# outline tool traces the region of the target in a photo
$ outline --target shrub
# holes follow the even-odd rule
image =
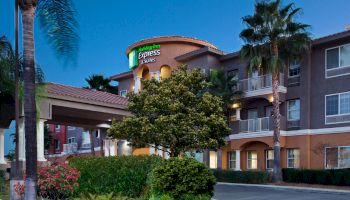
[[[76,192],[75,195],[79,196],[81,194],[96,194],[96,195],[113,193],[131,197],[137,197],[146,192],[147,192],[147,178],[152,169],[161,162],[161,158],[156,156],[119,156],[117,157],[77,157],[70,160],[70,165],[77,167],[81,174],[81,176],[78,180],[79,188]]]
[[[219,182],[241,183],[258,184],[266,183],[269,182],[269,173],[265,171],[240,171],[226,170],[222,170],[216,169],[218,170],[213,170],[214,175]]]
[[[1,170],[0,171],[0,192],[3,192],[4,191],[5,181],[5,171]]]
[[[171,158],[166,160],[153,170],[151,180],[152,190],[162,193],[169,194],[176,199],[183,199],[187,195],[194,195],[192,196],[205,195],[212,196],[215,183],[215,178],[212,173],[204,164],[199,162],[194,159],[190,158]]]
[[[56,164],[46,167],[42,167],[38,168],[38,192],[42,197],[52,199],[61,199],[66,198],[70,196],[74,193],[74,190],[78,188],[79,184],[78,185],[77,180],[80,175],[78,171],[75,167],[71,167],[66,164]]]
[[[337,169],[323,170],[301,169],[282,169],[283,177],[283,181],[287,182],[300,183],[316,184],[329,185],[350,186],[350,169]]]

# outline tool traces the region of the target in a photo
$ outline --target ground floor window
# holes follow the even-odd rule
[[[210,162],[209,164],[210,168],[215,169],[217,168],[217,152],[215,151],[210,151],[209,154],[210,158],[209,156],[209,162]]]
[[[342,146],[338,147],[326,147],[325,156],[326,167],[327,169],[338,168],[350,168],[350,146]]]
[[[300,153],[299,149],[287,149],[287,167],[290,168],[299,168],[300,158]]]
[[[54,140],[55,150],[60,150],[60,140]]]
[[[266,169],[273,169],[274,157],[274,150],[266,150]]]
[[[75,143],[76,143],[76,138],[75,137],[71,137],[69,138],[68,139],[68,144]]]
[[[228,159],[229,157],[229,169],[235,170],[236,168],[236,152],[229,152]]]
[[[250,169],[257,169],[257,152],[255,151],[248,151],[247,154],[247,168]]]

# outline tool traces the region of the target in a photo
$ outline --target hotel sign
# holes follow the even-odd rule
[[[159,56],[160,54],[160,44],[152,44],[154,45],[149,45],[136,48],[130,51],[128,56],[129,60],[129,68],[132,69],[136,67],[140,64],[144,64],[149,63],[156,62],[156,60],[155,56]]]

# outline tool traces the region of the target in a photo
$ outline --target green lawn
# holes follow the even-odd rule
[[[7,181],[6,180],[5,185],[4,187],[0,186],[0,200],[6,200],[10,199],[9,192],[9,181]]]

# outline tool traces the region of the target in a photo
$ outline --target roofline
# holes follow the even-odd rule
[[[217,49],[216,49],[206,46],[194,51],[192,51],[188,53],[175,57],[175,60],[180,61],[186,61],[191,59],[192,58],[205,54],[210,54],[214,55],[223,56],[224,54],[223,52]]]
[[[328,35],[318,38],[317,38],[312,41],[312,45],[314,46],[315,44],[315,46],[325,43],[338,40],[348,37],[350,37],[350,30],[345,30],[347,31],[344,31]]]
[[[204,47],[206,46],[209,47],[216,49],[219,49],[214,45],[212,44],[207,41],[189,37],[181,36],[157,36],[159,37],[155,37],[141,40],[132,44],[127,47],[126,52],[126,56],[128,56],[129,52],[133,49],[137,47],[151,44],[158,43],[168,43],[172,42],[187,43],[196,45]]]
[[[131,71],[126,71],[128,72],[124,72],[110,76],[109,79],[112,80],[119,80],[128,78],[132,78],[133,76],[133,72]]]

